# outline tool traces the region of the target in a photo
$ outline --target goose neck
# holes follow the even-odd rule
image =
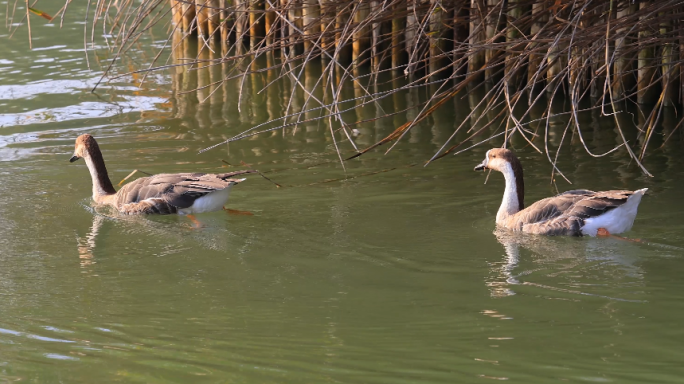
[[[91,175],[93,192],[93,199],[97,201],[103,196],[115,194],[116,192],[109,178],[102,155],[98,153],[99,154],[90,154],[84,158]]]
[[[501,205],[498,211],[496,219],[497,224],[504,224],[507,218],[523,209],[523,200],[524,188],[522,182],[522,170],[516,172],[510,162],[506,162],[505,165],[501,171],[505,178],[505,190]]]

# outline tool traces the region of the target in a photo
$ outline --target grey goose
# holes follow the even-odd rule
[[[475,167],[474,171],[489,169],[503,173],[506,184],[502,202],[496,216],[496,225],[510,230],[542,235],[603,236],[622,233],[631,229],[642,197],[648,188],[633,191],[623,190],[613,190],[596,192],[582,189],[569,191],[537,201],[528,207],[524,208],[524,190],[523,169],[519,160],[513,152],[507,149],[496,148],[488,151],[483,162]]]
[[[137,179],[125,185],[116,192],[109,178],[103,157],[97,142],[91,134],[83,134],[76,139],[75,150],[70,162],[83,158],[90,172],[92,181],[93,199],[97,204],[110,206],[124,214],[177,214],[186,215],[221,210],[228,199],[230,188],[246,179],[232,178],[237,175],[257,172],[249,170],[220,174],[190,173],[158,174]]]

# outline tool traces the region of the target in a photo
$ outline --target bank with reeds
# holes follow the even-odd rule
[[[618,131],[623,132],[618,114],[628,110],[639,115],[644,122],[639,143],[628,143],[623,134],[622,146],[640,167],[665,108],[681,108],[684,96],[684,1],[582,0],[387,0],[383,1],[335,0],[144,0],[139,3],[98,1],[92,18],[93,30],[100,19],[114,33],[118,56],[152,25],[170,21],[168,46],[174,51],[175,63],[154,63],[141,71],[174,67],[179,70],[231,65],[231,70],[212,75],[211,84],[197,84],[200,92],[225,79],[266,72],[272,77],[262,86],[267,89],[277,78],[290,77],[293,88],[308,95],[301,109],[271,122],[285,126],[287,120],[301,121],[301,116],[318,110],[319,118],[329,118],[333,136],[348,142],[357,157],[374,148],[400,139],[410,130],[453,97],[464,94],[475,87],[486,87],[486,95],[478,111],[494,111],[507,119],[500,132],[506,141],[518,135],[540,152],[546,152],[545,137],[522,124],[534,106],[545,104],[547,117],[552,115],[551,100],[564,97],[573,120],[570,129],[581,135],[578,111],[598,108],[604,116],[614,116]],[[370,87],[385,78],[406,78],[400,88],[430,87],[432,96],[420,106],[420,112],[377,143],[361,149],[354,142],[348,122],[340,121],[344,100],[341,85],[351,81],[361,89],[356,108],[389,96]],[[458,134],[459,127],[433,159],[455,150],[460,144],[450,142]],[[308,65],[315,62],[323,68],[317,79],[305,79]],[[255,129],[230,139],[237,140],[260,131]],[[324,91],[320,98],[310,91],[317,86]],[[189,40],[197,41],[190,52],[184,42]]]
[[[367,1],[282,0],[250,1],[198,0],[194,2],[170,0],[175,28],[189,38],[196,38],[209,49],[215,43],[223,48],[222,61],[269,54],[278,55],[272,63],[296,76],[297,68],[320,59],[328,72],[329,91],[335,95],[335,85],[346,77],[355,78],[355,70],[367,66],[372,76],[387,72],[395,76],[409,76],[415,84],[442,81],[437,93],[419,115],[371,148],[397,139],[446,100],[471,87],[487,82],[489,107],[502,104],[512,117],[505,130],[524,136],[534,146],[534,140],[519,123],[528,112],[512,113],[518,104],[529,106],[561,96],[568,99],[575,115],[581,99],[590,99],[593,107],[609,113],[630,105],[646,115],[649,122],[641,148],[626,147],[638,163],[646,153],[648,142],[663,108],[681,106],[684,96],[684,24],[684,1],[643,1],[619,0],[599,1],[521,0],[413,1],[409,0]],[[333,115],[335,99],[327,107]]]

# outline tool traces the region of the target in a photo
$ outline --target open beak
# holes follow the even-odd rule
[[[485,160],[474,168],[475,171],[481,171],[479,170],[485,171],[483,170],[487,169],[486,164],[486,158]]]
[[[74,155],[70,158],[69,162],[70,161],[72,163],[81,158],[81,157]]]

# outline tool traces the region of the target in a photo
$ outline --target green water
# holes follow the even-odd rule
[[[266,77],[247,79],[240,112],[237,82],[225,83],[206,103],[198,104],[209,93],[180,93],[187,85],[206,84],[216,72],[158,72],[137,89],[126,76],[89,93],[110,56],[104,48],[90,54],[91,71],[87,70],[78,15],[66,20],[62,30],[34,22],[34,50],[29,52],[23,29],[11,39],[0,35],[0,363],[0,381],[83,383],[121,382],[254,383],[444,383],[500,380],[523,383],[573,382],[662,383],[683,382],[684,251],[681,190],[684,186],[684,135],[676,132],[664,147],[659,133],[644,164],[655,177],[645,177],[622,151],[597,160],[584,152],[576,135],[567,139],[559,165],[573,186],[557,177],[558,189],[649,188],[632,231],[625,236],[649,240],[649,245],[610,239],[520,237],[494,231],[494,218],[503,190],[502,176],[472,172],[492,143],[424,167],[419,164],[436,152],[481,96],[459,98],[415,129],[386,157],[382,149],[340,166],[326,120],[235,142],[197,156],[197,151],[281,114],[289,99],[290,84],[284,81],[262,95],[254,90]],[[231,215],[221,212],[198,215],[203,227],[195,230],[187,218],[176,216],[123,217],[90,204],[91,182],[84,163],[69,164],[75,137],[87,131],[98,138],[115,185],[135,168],[150,172],[224,172],[253,166],[285,187],[277,188],[256,175],[234,188],[228,206],[254,215]],[[525,166],[527,203],[555,193],[549,163],[521,140],[514,142]],[[590,113],[582,115],[586,145],[597,152],[608,150],[620,141],[609,120]],[[361,124],[356,142],[364,148],[418,113],[411,109],[391,119]],[[152,37],[122,60],[119,71],[138,68],[164,43],[162,34]],[[385,112],[397,111],[426,96],[425,89],[382,101]],[[345,115],[350,122],[374,117],[376,105]],[[552,119],[552,143],[558,144],[566,119]],[[670,134],[675,111],[666,111],[660,131]],[[293,103],[302,106],[304,95],[297,95]],[[350,154],[348,142],[339,143]]]

